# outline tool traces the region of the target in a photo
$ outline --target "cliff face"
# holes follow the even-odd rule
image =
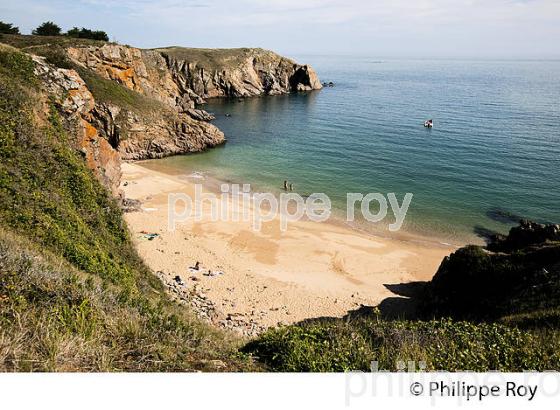
[[[102,137],[97,128],[93,125],[94,119],[95,100],[83,80],[75,70],[57,68],[46,63],[44,58],[33,56],[33,60],[35,64],[35,73],[41,80],[49,99],[57,105],[66,119],[69,126],[73,128],[73,133],[77,147],[83,154],[86,164],[94,173],[98,179],[116,195],[121,175],[119,154],[111,145],[107,139]]]
[[[113,101],[98,101],[93,109],[91,122],[99,132],[119,153],[122,159],[129,160],[161,157],[190,152],[196,152],[223,143],[225,139],[223,133],[208,122],[214,118],[203,109],[197,109],[195,105],[205,103],[205,98],[222,97],[245,97],[281,94],[296,91],[309,91],[321,88],[321,83],[312,68],[294,62],[269,51],[258,49],[211,50],[205,49],[170,48],[151,50],[143,50],[120,45],[106,44],[66,48],[66,53],[73,64],[93,72],[102,79],[114,82],[125,88],[141,95],[147,101],[152,100],[152,110],[131,109]]]
[[[309,66],[297,64],[293,61],[266,50],[249,48],[243,49],[219,49],[215,50],[203,49],[173,48],[157,49],[165,59],[174,80],[184,90],[191,90],[196,94],[196,98],[231,97],[247,97],[265,94],[270,95],[288,93],[294,91],[309,91],[322,88],[321,84],[315,72]]]
[[[313,69],[306,65],[300,65],[291,60],[266,50],[260,49],[193,49],[176,47],[151,50],[141,50],[124,46],[108,44],[101,47],[96,46],[73,48],[68,48],[68,54],[73,61],[96,72],[103,77],[118,82],[128,88],[160,101],[190,115],[196,119],[200,119],[201,113],[194,109],[196,104],[203,104],[205,98],[226,97],[245,97],[282,94],[294,91],[308,91],[320,89],[322,85]]]
[[[214,117],[196,105],[204,104],[206,98],[221,97],[245,97],[281,94],[296,91],[308,91],[321,88],[321,84],[311,68],[263,49],[204,49],[170,48],[146,50],[120,45],[96,42],[56,43],[31,36],[14,36],[7,39],[34,56],[36,74],[42,79],[46,91],[50,94],[76,136],[77,147],[82,153],[88,165],[102,182],[116,195],[120,180],[120,161],[145,159],[201,151],[225,142],[225,135],[210,122]]]

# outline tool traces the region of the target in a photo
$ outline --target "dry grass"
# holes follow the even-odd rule
[[[107,285],[98,277],[77,270],[60,258],[34,247],[31,243],[13,234],[0,229],[0,371],[190,371],[195,370],[218,371],[234,371],[255,369],[250,361],[236,352],[240,341],[199,321],[184,308],[176,306],[163,295],[155,294],[149,298],[142,296],[129,300],[123,300],[118,286]]]

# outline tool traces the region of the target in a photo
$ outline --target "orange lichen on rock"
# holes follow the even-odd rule
[[[84,155],[87,166],[93,171],[97,178],[101,180],[111,190],[114,195],[118,194],[117,190],[120,180],[121,175],[120,166],[120,155],[109,143],[109,142],[100,136],[97,129],[85,119],[81,117],[81,125],[83,129],[82,137],[78,142],[79,147]]]
[[[133,68],[129,67],[125,69],[108,66],[107,65],[106,70],[107,74],[110,79],[116,81],[121,84],[132,90],[136,90],[135,72]]]

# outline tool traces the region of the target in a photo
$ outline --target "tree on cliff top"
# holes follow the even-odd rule
[[[61,35],[61,28],[56,24],[50,21],[48,21],[43,23],[35,29],[32,32],[33,35],[46,36],[57,36]]]
[[[78,27],[74,27],[66,33],[67,36],[75,38],[93,39],[94,40],[108,41],[109,38],[106,32],[102,31],[96,31],[84,28],[79,29]]]
[[[14,24],[11,23],[7,23],[0,21],[0,34],[19,34],[19,28],[12,25]]]

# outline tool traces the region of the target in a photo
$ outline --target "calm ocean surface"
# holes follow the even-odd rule
[[[334,207],[345,210],[347,192],[395,192],[400,201],[406,191],[414,194],[403,229],[412,232],[430,234],[450,243],[476,240],[487,231],[506,232],[516,218],[523,217],[541,221],[560,222],[560,61],[431,61],[379,60],[368,58],[297,56],[297,60],[313,65],[322,81],[332,81],[336,86],[311,93],[237,100],[213,100],[204,108],[217,116],[214,122],[226,135],[228,141],[225,146],[199,154],[163,159],[157,163],[188,173],[196,171],[227,181],[252,184],[253,188],[279,191],[284,179],[292,181],[298,193],[325,192],[331,197]],[[423,128],[423,120],[434,118],[434,129]]]

